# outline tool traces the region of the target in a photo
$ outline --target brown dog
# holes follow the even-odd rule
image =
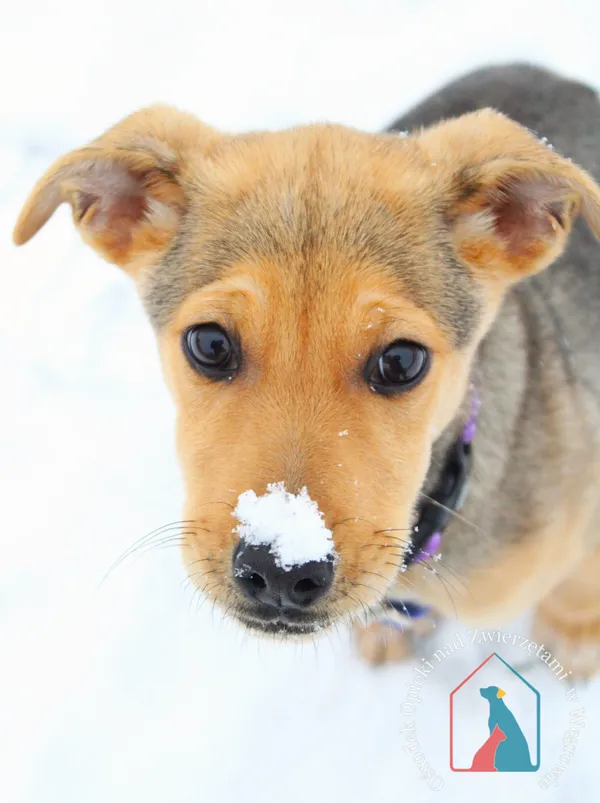
[[[599,409],[600,367],[594,330],[600,307],[600,251],[588,229],[600,237],[600,191],[592,175],[600,176],[600,106],[592,91],[534,68],[516,66],[483,70],[449,86],[394,126],[414,133],[367,134],[337,125],[312,125],[278,133],[223,134],[172,108],[157,106],[134,113],[91,144],[60,159],[38,183],[21,214],[14,234],[17,245],[32,237],[63,201],[71,204],[76,225],[88,244],[132,276],[156,331],[165,373],[178,409],[178,448],[186,482],[184,553],[193,582],[246,625],[267,632],[303,634],[378,605],[391,593],[474,623],[500,621],[538,604],[537,626],[550,646],[583,674],[596,670],[600,655]],[[294,495],[306,486],[332,533],[337,556],[288,568],[277,567],[264,549],[241,545],[231,515],[241,493],[251,489],[261,496],[276,481]],[[447,454],[467,420],[474,392],[481,403],[467,502],[444,531],[443,561],[414,563],[403,573],[422,496],[431,494],[444,471]],[[395,635],[382,650],[380,625],[362,635],[365,654],[380,659],[401,653]],[[510,117],[545,135],[575,163],[560,155]]]

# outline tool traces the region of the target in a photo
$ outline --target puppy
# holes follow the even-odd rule
[[[184,557],[194,583],[240,622],[258,631],[300,636],[369,610],[379,615],[392,599],[476,624],[498,623],[536,605],[536,632],[557,657],[581,674],[592,674],[600,663],[600,442],[600,375],[596,328],[600,307],[600,189],[600,105],[592,90],[539,69],[518,65],[480,70],[446,87],[379,135],[335,125],[312,125],[275,133],[224,134],[173,108],[157,106],[137,111],[90,144],[59,159],[35,187],[15,226],[15,243],[26,243],[64,201],[71,205],[75,224],[87,244],[131,275],[156,332],[164,371],[178,411],[177,444],[185,481]],[[286,567],[274,560],[270,549],[242,541],[232,515],[244,491],[264,498],[280,482],[291,500],[303,492],[317,506],[334,543],[333,554]],[[366,656],[380,661],[402,655],[401,632],[377,622],[359,636]],[[419,522],[431,537],[424,545]],[[445,519],[426,523],[439,510]]]

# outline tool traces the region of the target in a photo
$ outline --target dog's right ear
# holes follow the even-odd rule
[[[46,222],[61,203],[70,202],[74,221],[84,240],[104,257],[135,276],[141,267],[156,258],[168,245],[176,231],[186,206],[185,173],[190,160],[195,156],[206,155],[222,136],[192,116],[167,106],[152,106],[130,115],[89,145],[68,154],[57,161],[37,183],[19,216],[13,236],[17,246],[27,242]]]
[[[453,244],[460,259],[483,277],[515,282],[544,269],[557,259],[565,248],[576,218],[581,214],[594,234],[600,239],[600,188],[591,175],[541,142],[532,132],[492,109],[484,109],[444,122],[423,132],[420,137],[422,153],[435,166],[440,181],[445,177],[447,202],[446,219],[451,229]]]

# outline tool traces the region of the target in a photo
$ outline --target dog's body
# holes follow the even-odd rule
[[[502,732],[504,738],[499,740],[496,751],[494,765],[497,770],[515,772],[534,771],[534,767],[531,762],[529,747],[525,736],[516,718],[503,699],[505,693],[496,686],[480,688],[480,695],[489,702],[489,709],[488,728],[491,736],[497,728]]]
[[[543,605],[555,626],[560,619],[566,627],[582,613],[578,597],[581,591],[600,615],[600,562],[594,549],[600,542],[600,353],[596,323],[600,320],[600,247],[586,225],[578,220],[566,251],[549,269],[513,287],[479,350],[473,374],[482,402],[470,492],[461,516],[450,525],[442,551],[450,566],[458,568],[471,593],[454,595],[451,601],[436,577],[421,572],[416,579],[418,597],[425,597],[449,616],[455,616],[481,623],[499,622],[528,608],[533,600],[549,594],[572,571],[574,582],[553,600],[551,595]],[[478,71],[447,87],[394,123],[393,130],[409,130],[490,105],[533,130],[600,180],[600,106],[597,95],[587,87],[528,66],[516,65]],[[452,427],[438,445],[438,466],[458,430]],[[590,639],[600,635],[600,630],[590,630]],[[584,613],[581,623],[584,630],[589,626]]]
[[[157,332],[165,371],[179,409],[178,443],[187,489],[184,555],[197,584],[251,628],[302,633],[381,601],[399,577],[394,593],[472,622],[498,622],[539,603],[537,630],[584,674],[596,670],[600,655],[600,540],[595,517],[600,498],[600,374],[593,326],[600,310],[600,249],[578,214],[600,235],[600,105],[591,90],[534,68],[515,66],[482,70],[453,84],[395,123],[394,130],[410,129],[467,114],[405,137],[365,134],[335,126],[313,126],[275,134],[223,135],[176,111],[158,108],[133,114],[90,146],[61,159],[39,183],[18,222],[14,238],[20,243],[32,236],[62,201],[69,200],[83,237],[103,255],[132,274]],[[237,542],[230,514],[240,493],[282,481],[293,494],[305,485],[333,531],[337,555],[289,572],[275,566],[269,551]],[[481,402],[468,501],[443,534],[443,563],[418,563],[400,575],[420,494],[435,488],[449,448],[463,428],[474,391]],[[549,140],[556,152],[510,120],[492,111],[468,113],[490,105]],[[367,630],[370,658],[383,656]],[[384,636],[388,656],[402,652]]]

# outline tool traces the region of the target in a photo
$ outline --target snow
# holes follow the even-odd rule
[[[293,494],[287,491],[283,482],[268,484],[266,493],[258,497],[253,490],[244,491],[239,497],[232,515],[241,522],[233,529],[249,545],[268,545],[277,565],[285,570],[313,561],[319,562],[336,556],[332,534],[323,521],[323,516],[316,502],[311,499],[305,486],[299,493]]]
[[[447,694],[491,649],[472,649],[445,660],[427,681],[418,715],[419,743],[446,781],[440,793],[427,788],[408,750],[400,708],[415,670],[414,661],[374,671],[360,661],[343,626],[313,643],[257,641],[197,599],[186,580],[175,538],[128,558],[97,588],[108,567],[143,534],[181,518],[182,488],[174,451],[174,412],[160,373],[153,336],[127,278],[90,252],[74,234],[68,210],[62,208],[32,243],[17,251],[8,235],[27,192],[55,157],[91,138],[134,108],[159,100],[176,104],[229,131],[281,127],[325,118],[374,131],[452,76],[488,61],[532,59],[600,86],[600,4],[581,0],[506,0],[497,13],[475,0],[405,2],[344,0],[282,4],[273,0],[161,3],[156,0],[107,1],[93,6],[93,22],[75,0],[51,4],[36,1],[4,4],[1,29],[0,184],[0,378],[0,802],[11,803],[258,803],[268,799],[281,803],[477,801],[546,802],[597,799],[600,687],[598,679],[581,691],[588,727],[559,786],[542,791],[533,778],[507,774],[502,778],[452,774],[447,767]],[[543,694],[542,770],[552,766],[561,749],[560,695],[554,678],[538,666],[527,676]],[[451,638],[458,626],[452,621],[437,631],[437,643]],[[482,726],[474,711],[471,729]]]

